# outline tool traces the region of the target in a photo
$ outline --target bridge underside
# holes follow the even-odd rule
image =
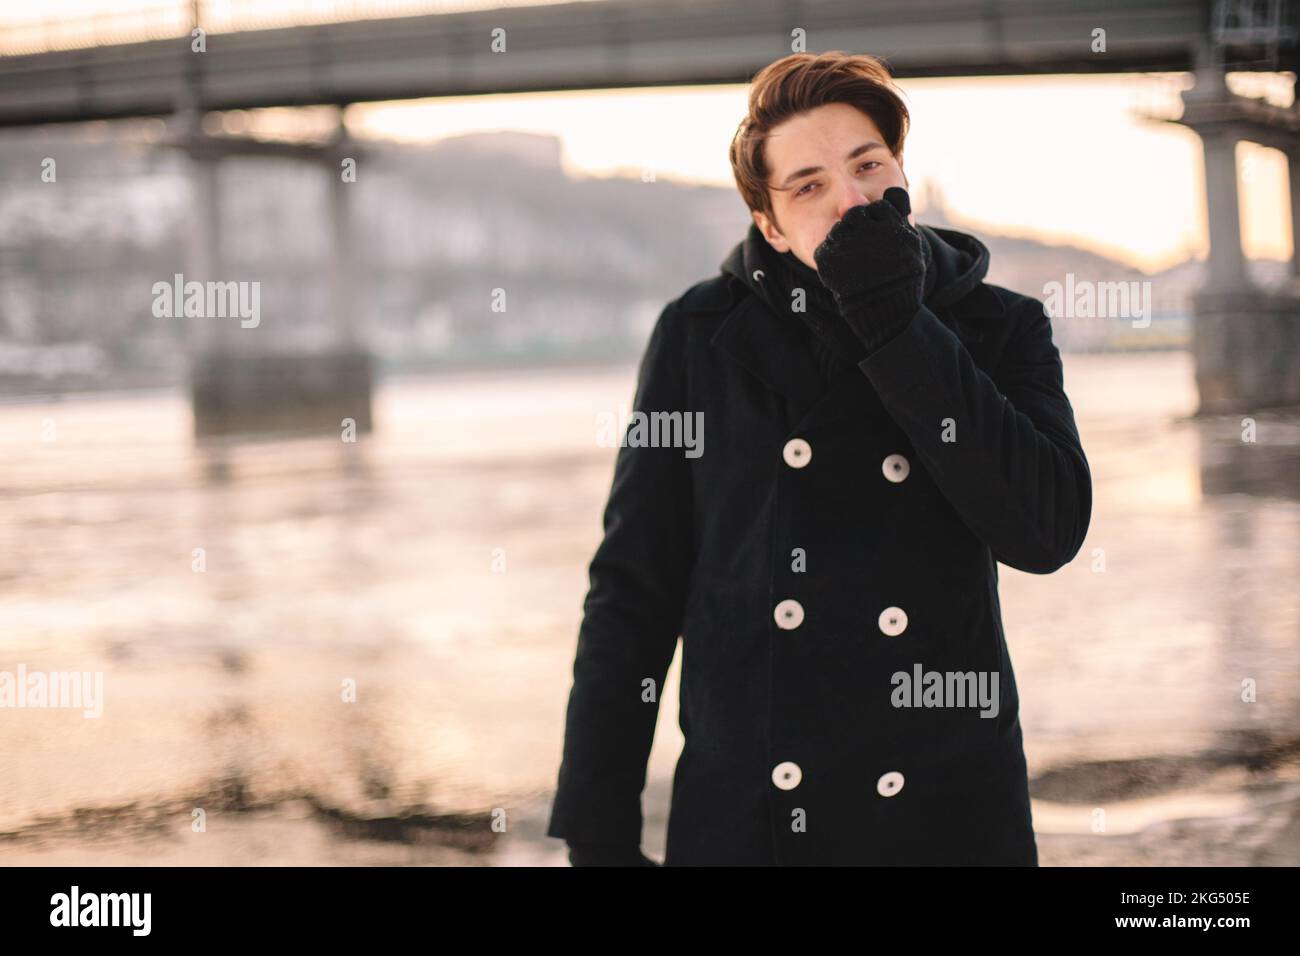
[[[734,0],[671,4],[609,0],[205,35],[206,53],[194,53],[189,35],[156,41],[0,57],[0,126],[168,114],[177,108],[177,93],[186,89],[208,110],[351,103],[394,99],[586,89],[743,83],[769,62],[792,51],[841,49],[883,56],[898,77],[1190,71],[1209,28],[1205,0],[944,0],[919,4],[913,0],[820,0],[816,3]],[[1220,34],[1220,47],[1239,69],[1296,69],[1295,48],[1254,29]],[[1286,0],[1277,8],[1295,24],[1296,0]]]

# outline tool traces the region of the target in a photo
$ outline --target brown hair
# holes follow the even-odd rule
[[[764,67],[752,80],[746,114],[732,139],[729,155],[737,186],[748,208],[773,217],[764,147],[769,131],[791,117],[829,103],[847,103],[868,115],[880,130],[892,155],[899,156],[909,128],[910,115],[883,61],[868,54],[850,54],[839,50],[820,53],[792,53]]]

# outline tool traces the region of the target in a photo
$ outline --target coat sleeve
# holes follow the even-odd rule
[[[680,632],[693,556],[691,478],[685,448],[627,444],[617,451],[612,486],[603,516],[604,535],[589,566],[590,587],[585,599],[567,708],[563,752],[547,835],[572,841],[640,846],[642,824],[641,799],[664,681]],[[686,412],[682,314],[673,301],[660,314],[639,367],[633,412]]]
[[[1063,387],[1063,368],[1042,301],[1026,297],[1011,309],[1014,326],[992,378],[977,366],[959,338],[925,305],[902,332],[860,363],[891,416],[902,428],[943,495],[1000,562],[1025,572],[1049,574],[1070,561],[1081,547],[1090,522],[1092,501],[1091,477],[1070,404]],[[945,441],[945,419],[955,422],[955,441]]]

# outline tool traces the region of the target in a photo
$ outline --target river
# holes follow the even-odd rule
[[[388,379],[375,392],[376,431],[351,444],[332,438],[259,441],[195,448],[187,399],[181,391],[127,392],[0,404],[0,670],[102,672],[103,716],[65,708],[0,709],[0,864],[564,864],[563,846],[542,836],[559,759],[577,627],[616,449],[597,442],[598,422],[629,404],[636,370],[626,367],[485,372]],[[1241,418],[1195,420],[1190,356],[1171,353],[1066,356],[1066,381],[1093,471],[1095,500],[1091,532],[1075,561],[1049,577],[1002,568],[1003,617],[1017,675],[1042,864],[1300,864],[1300,416],[1258,413],[1255,442],[1242,442]],[[680,749],[674,660],[650,763],[644,851],[661,860],[672,766]],[[1253,681],[1255,700],[1243,701],[1243,680]]]

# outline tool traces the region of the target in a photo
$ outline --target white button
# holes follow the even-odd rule
[[[808,442],[801,438],[793,438],[786,443],[783,450],[783,457],[786,464],[794,468],[801,468],[807,465],[811,458],[811,448]]]
[[[910,470],[910,465],[907,459],[901,454],[890,454],[883,460],[882,470],[886,478],[892,482],[901,482],[907,478]]]
[[[782,790],[789,790],[798,786],[801,780],[801,769],[795,762],[785,761],[775,767],[772,774],[773,783]]]
[[[787,599],[778,603],[773,614],[779,628],[786,629],[794,629],[800,626],[804,618],[804,610],[797,600]]]
[[[880,630],[888,636],[895,636],[902,633],[907,625],[907,615],[900,607],[887,607],[879,616],[878,623]]]
[[[877,790],[879,794],[886,797],[890,797],[897,794],[903,788],[904,778],[900,772],[892,771],[884,774],[880,777],[877,783]]]

